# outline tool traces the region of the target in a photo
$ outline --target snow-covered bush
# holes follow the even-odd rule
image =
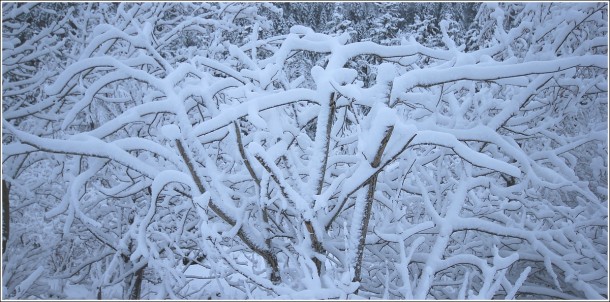
[[[303,25],[276,36],[269,20],[281,12],[272,5],[240,3],[157,3],[83,4],[54,8],[49,4],[3,5],[3,38],[10,42],[3,51],[3,177],[11,185],[11,232],[3,262],[3,294],[5,298],[65,298],[280,299],[383,298],[388,299],[607,298],[607,17],[606,3],[484,4],[480,9],[469,48],[453,39],[457,22],[441,21],[435,37],[442,46],[430,48],[411,38],[384,46],[370,41],[399,38],[390,35],[363,42],[354,41],[349,32],[321,34]],[[55,9],[59,18],[21,40],[18,15]],[[35,64],[23,63],[29,57],[46,58]],[[20,272],[19,264],[34,260]],[[35,238],[37,230],[49,238]],[[380,20],[391,18],[381,11]]]

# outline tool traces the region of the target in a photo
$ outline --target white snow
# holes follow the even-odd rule
[[[161,127],[161,132],[167,139],[172,140],[176,140],[180,138],[181,137],[181,133],[180,129],[177,125],[173,124],[169,124]]]
[[[95,299],[100,287],[103,299],[125,299],[135,272],[146,265],[141,299],[456,299],[529,298],[604,299],[607,295],[607,139],[607,5],[603,3],[482,3],[466,14],[466,4],[438,5],[438,19],[430,14],[431,4],[422,4],[412,11],[413,22],[405,21],[406,3],[284,4],[231,2],[227,3],[164,3],[77,4],[63,8],[43,3],[3,4],[3,176],[11,190],[11,234],[3,264],[3,299],[55,298]],[[292,25],[316,17],[320,24]],[[313,246],[310,222],[320,246]],[[453,20],[461,12],[473,20]],[[376,25],[363,31],[364,20]],[[50,22],[30,20],[34,15]],[[271,279],[273,270],[282,280]],[[364,235],[366,247],[358,249]]]

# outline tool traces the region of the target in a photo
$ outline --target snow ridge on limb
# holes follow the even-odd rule
[[[111,143],[107,143],[90,136],[81,135],[70,140],[42,138],[19,130],[7,122],[3,120],[3,126],[16,136],[23,142],[35,147],[39,151],[55,153],[72,154],[95,157],[109,158],[135,170],[152,179],[160,172],[156,168],[131,155],[116,145]]]
[[[521,177],[521,172],[518,168],[504,162],[492,158],[485,154],[479,153],[473,150],[457,140],[455,136],[445,133],[436,132],[427,130],[420,130],[417,137],[413,142],[414,145],[424,144],[431,144],[451,148],[458,155],[465,160],[476,166],[482,167],[507,174],[514,177]]]
[[[607,69],[608,65],[606,56],[598,55],[585,55],[587,56],[563,58],[546,61],[533,61],[515,64],[498,64],[495,66],[479,66],[475,65],[467,66],[461,66],[446,68],[437,68],[422,70],[416,70],[408,72],[396,78],[393,83],[391,98],[393,103],[402,98],[401,94],[417,86],[430,86],[462,80],[496,81],[507,78],[512,78],[530,75],[553,73],[562,71],[578,67],[596,67],[602,69]]]
[[[195,126],[190,134],[193,137],[200,136],[226,126],[239,118],[248,115],[249,102],[253,102],[258,110],[260,111],[296,102],[305,101],[317,103],[317,93],[309,89],[299,88],[293,90],[281,92],[271,95],[267,95],[254,98],[245,103],[241,103],[232,107],[226,108],[217,116],[209,120],[203,122]]]

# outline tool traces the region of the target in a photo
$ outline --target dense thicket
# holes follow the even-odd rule
[[[2,3],[2,118],[3,298],[20,299],[245,299],[250,298],[383,299],[608,299],[608,222],[607,69],[608,7],[606,3],[218,3]]]

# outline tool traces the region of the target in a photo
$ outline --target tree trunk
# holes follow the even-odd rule
[[[321,254],[325,253],[325,252],[315,233],[313,226],[310,221],[305,221],[305,224],[308,231],[310,235],[311,245],[315,252]],[[315,255],[312,259],[312,260],[316,266],[317,272],[320,277],[322,269],[322,264],[321,260],[319,260]]]
[[[360,282],[361,269],[364,249],[368,226],[370,218],[372,206],[374,199],[374,193],[376,188],[377,176],[376,174],[370,181],[367,193],[366,200],[366,205],[363,217],[363,220],[359,223],[361,223],[360,235],[359,242],[356,254],[356,262],[354,272],[353,282]]]
[[[335,92],[330,93],[329,106],[329,110],[325,127],[325,140],[323,148],[323,156],[318,180],[316,186],[316,195],[320,195],[322,191],[329,155],[329,149],[331,137],[331,132],[335,113],[336,105]],[[318,236],[315,231],[310,220],[305,221],[305,225],[310,235],[311,245],[314,251],[319,254],[324,254],[325,252],[322,243],[318,240]],[[315,256],[311,258],[317,269],[318,276],[320,276],[322,271],[322,261]]]
[[[10,207],[9,198],[9,187],[4,179],[2,181],[2,219],[3,223],[2,224],[2,255],[5,252],[9,236],[10,220],[10,216],[9,205]]]
[[[353,223],[361,223],[360,232],[360,236],[356,254],[356,261],[354,269],[354,273],[353,282],[358,282],[362,279],[360,277],[363,254],[367,231],[371,213],[372,206],[374,199],[374,194],[376,187],[378,173],[374,175],[369,181],[366,199],[366,205],[362,221]],[[381,158],[392,134],[394,127],[392,126],[388,128],[384,137],[381,141],[380,146],[371,164],[372,168],[378,168],[381,162]]]
[[[143,275],[144,271],[147,266],[148,265],[146,265],[136,271],[135,276],[135,280],[134,285],[129,298],[131,300],[140,300],[141,291],[143,279]]]

